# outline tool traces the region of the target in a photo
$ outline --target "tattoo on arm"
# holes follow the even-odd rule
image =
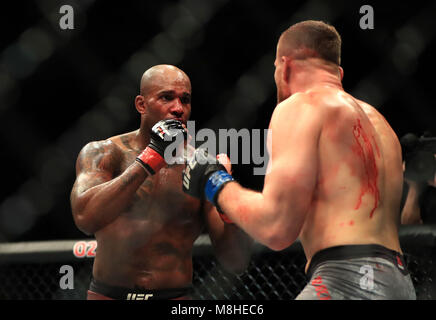
[[[128,172],[128,174],[124,175],[121,176],[121,182],[122,180],[121,188],[123,189],[128,186],[137,179],[140,175],[136,172]]]
[[[92,187],[108,181],[112,179],[116,172],[119,161],[117,153],[113,145],[109,142],[91,142],[82,149],[78,157],[76,164],[76,171],[77,175],[76,186],[79,193],[83,192]]]
[[[84,147],[79,154],[76,164],[77,171],[82,172],[91,170],[99,166],[104,155],[106,150],[97,142],[91,142]]]

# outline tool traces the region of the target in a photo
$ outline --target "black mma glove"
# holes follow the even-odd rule
[[[184,138],[179,141],[184,141],[187,133],[185,128],[181,122],[173,119],[168,120],[161,120],[154,125],[151,130],[150,143],[136,159],[149,174],[152,175],[159,171],[166,163],[164,157],[165,149],[176,140],[181,134]]]
[[[196,149],[192,158],[188,163],[183,173],[183,191],[191,196],[202,199],[204,196],[215,205],[223,221],[229,223],[233,223],[230,219],[224,215],[217,202],[218,195],[226,183],[234,180],[232,176],[228,174],[224,166],[220,164],[216,158],[208,155],[206,150],[202,149]]]

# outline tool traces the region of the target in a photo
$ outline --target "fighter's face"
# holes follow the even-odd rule
[[[189,80],[185,79],[176,79],[173,81],[167,81],[153,85],[151,89],[145,97],[146,113],[147,120],[151,126],[152,125],[157,122],[164,119],[175,119],[180,121],[186,125],[191,113],[191,88]]]
[[[183,87],[164,87],[150,95],[146,98],[148,109],[147,116],[156,120],[156,122],[163,119],[175,119],[180,121],[185,124],[186,124],[191,112],[191,93]]]

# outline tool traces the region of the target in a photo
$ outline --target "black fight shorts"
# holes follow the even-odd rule
[[[87,296],[87,300],[168,300],[172,299],[177,300],[186,300],[190,299],[189,294],[192,293],[192,287],[173,288],[154,290],[150,290],[142,288],[135,288],[133,289],[108,285],[92,279],[90,285]]]

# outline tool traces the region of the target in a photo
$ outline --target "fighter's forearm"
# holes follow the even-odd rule
[[[302,226],[305,214],[310,204],[311,192],[303,178],[303,183],[295,182],[292,187],[288,187],[289,192],[283,192],[283,188],[280,188],[281,178],[285,181],[297,181],[294,177],[282,173],[281,167],[276,165],[276,173],[269,176],[269,187],[265,187],[262,193],[249,190],[242,187],[203,149],[199,148],[195,150],[195,155],[186,167],[183,176],[183,190],[192,196],[199,198],[204,197],[224,212],[223,219],[227,216],[254,239],[274,250],[281,250],[290,245],[297,238]]]
[[[135,161],[131,166],[126,169],[121,175],[111,180],[88,189],[78,194],[74,202],[73,211],[77,226],[83,231],[87,233],[92,234],[112,222],[123,212],[129,207],[137,190],[147,177],[148,175],[144,169]]]
[[[291,244],[298,237],[298,230],[293,230],[293,228],[289,228],[289,217],[284,216],[290,212],[285,213],[280,206],[265,197],[262,193],[243,188],[237,183],[232,182],[227,184],[219,194],[218,202],[225,214],[248,234],[257,241],[269,247],[274,250],[280,250]]]
[[[261,193],[246,189],[245,189],[237,183],[232,182],[226,185],[219,195],[218,202],[221,208],[230,219],[231,220],[242,228],[256,240],[262,243],[264,240],[264,234],[262,224],[262,222],[268,214],[262,214],[263,210],[263,197]]]

